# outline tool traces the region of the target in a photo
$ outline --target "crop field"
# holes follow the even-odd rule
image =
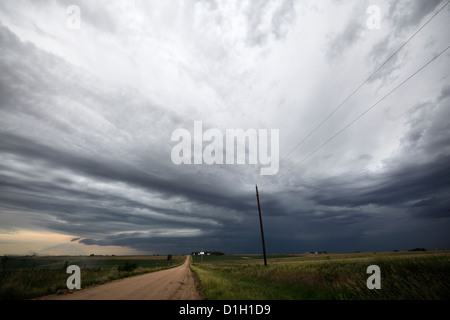
[[[450,299],[450,251],[441,250],[439,251],[409,252],[391,252],[331,254],[268,255],[268,266],[264,266],[262,255],[195,256],[190,266],[197,276],[206,299],[215,300],[313,300],[371,300],[375,299],[390,300],[433,300]],[[366,282],[371,275],[366,273],[369,265],[377,265],[381,272],[381,289],[368,289]]]
[[[72,256],[40,257],[36,256],[34,257],[8,257],[4,264],[0,273],[0,299],[30,299],[45,295],[58,293],[67,290],[66,284],[67,278],[71,275],[66,273],[67,266],[72,265],[78,265],[81,269],[81,288],[93,285],[104,283],[113,280],[160,270],[183,264],[185,256],[173,256],[171,261],[167,260],[167,256]]]

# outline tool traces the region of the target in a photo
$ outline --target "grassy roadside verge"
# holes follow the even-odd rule
[[[374,299],[397,300],[431,300],[450,299],[450,254],[408,255],[404,254],[392,255],[368,255],[359,254],[356,259],[350,256],[343,258],[329,258],[325,256],[308,260],[303,257],[280,259],[271,264],[269,259],[269,266],[265,267],[260,264],[236,261],[233,265],[229,259],[221,264],[220,260],[210,261],[205,257],[205,262],[195,262],[191,264],[191,268],[198,278],[205,295],[205,299],[214,300],[228,299],[233,300],[298,300],[311,299],[318,300],[327,299],[370,300]],[[368,266],[373,264],[379,266],[381,270],[381,290],[369,290],[366,285],[367,277],[366,270]]]
[[[16,300],[31,299],[60,292],[67,291],[66,282],[69,275],[61,268],[54,268],[48,267],[34,268],[29,267],[14,268],[0,273],[0,300]],[[83,288],[104,283],[115,280],[171,268],[181,265],[185,261],[186,257],[180,257],[169,262],[162,259],[149,261],[143,260],[129,260],[119,259],[115,260],[117,265],[110,265],[114,259],[93,261],[89,261],[90,265],[88,267],[80,263],[81,271],[81,287]],[[122,267],[127,264],[135,267],[127,268]],[[77,264],[75,260],[72,264]]]

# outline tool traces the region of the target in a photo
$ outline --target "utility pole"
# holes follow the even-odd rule
[[[262,243],[264,259],[264,265],[267,266],[266,252],[265,245],[264,236],[262,219],[261,212],[259,196],[257,185],[256,186],[256,194],[258,207],[260,224],[261,235],[262,239]]]

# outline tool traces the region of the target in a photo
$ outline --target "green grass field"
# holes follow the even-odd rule
[[[0,272],[0,300],[15,299],[30,299],[67,290],[66,284],[67,278],[71,275],[66,273],[65,265],[78,265],[81,269],[81,287],[84,288],[93,285],[104,283],[113,280],[160,270],[183,264],[185,256],[173,256],[171,261],[167,261],[167,256],[133,256],[127,257],[123,256],[111,257],[98,256],[88,257],[12,257],[7,260],[6,265],[6,270]]]
[[[191,266],[198,278],[206,299],[215,300],[301,300],[305,299],[324,300],[342,299],[361,300],[383,299],[388,300],[431,300],[450,299],[450,251],[427,251],[423,252],[390,252],[338,254],[268,255],[268,266],[264,266],[262,255],[238,255],[214,256],[194,257]],[[381,271],[381,290],[369,290],[366,284],[367,278],[371,275],[366,272],[368,265],[378,265]]]

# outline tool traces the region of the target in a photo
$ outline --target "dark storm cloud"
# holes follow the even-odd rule
[[[164,193],[168,196],[177,194],[186,195],[201,202],[211,202],[214,197],[209,183],[189,186],[181,180],[179,176],[161,176],[158,172],[158,168],[174,167],[170,162],[170,128],[174,129],[185,125],[172,123],[179,119],[168,112],[138,101],[136,107],[144,107],[147,118],[152,119],[150,133],[158,133],[145,137],[147,141],[158,143],[165,148],[166,158],[161,161],[159,147],[151,144],[146,146],[149,152],[144,154],[152,165],[152,169],[144,172],[130,165],[120,158],[108,158],[98,154],[93,157],[70,148],[49,145],[43,142],[49,137],[45,136],[37,137],[26,137],[28,131],[18,127],[13,134],[4,130],[1,134],[1,149],[5,152],[17,155],[23,158],[45,161],[49,167],[60,167],[104,179],[116,180],[137,185]],[[120,95],[109,92],[97,92],[80,87],[78,76],[75,72],[75,79],[61,77],[56,81],[50,81],[55,75],[53,70],[59,70],[61,75],[67,75],[67,69],[63,63],[53,56],[40,53],[32,46],[23,45],[9,32],[2,28],[2,42],[7,44],[9,56],[2,60],[2,75],[0,79],[2,83],[2,104],[1,109],[12,114],[32,116],[39,121],[46,122],[53,121],[50,125],[55,126],[62,132],[70,135],[75,134],[78,128],[60,125],[57,118],[52,119],[44,111],[46,104],[51,105],[57,103],[54,98],[62,94],[69,95],[73,99],[94,106],[93,100],[99,105],[105,106],[106,116],[110,116],[109,120],[116,124],[118,119],[123,120],[118,126],[136,126],[136,122],[128,124],[127,119],[139,120],[139,115],[134,116],[133,102],[137,100],[134,96],[132,101]],[[114,106],[127,113],[126,119],[111,115],[108,109]],[[19,94],[17,83],[29,88],[33,91],[26,95]],[[214,200],[215,204],[227,206],[231,203],[228,199],[219,198]],[[86,127],[87,138],[95,138],[95,127]],[[40,66],[47,67],[42,71],[29,61],[41,61]],[[61,106],[60,113],[64,112],[65,107]],[[27,70],[27,76],[20,70]],[[73,88],[69,92],[63,88]],[[141,149],[133,152],[143,153]],[[8,63],[10,58],[14,63]]]
[[[427,202],[434,207],[434,202],[439,203],[444,195],[450,191],[450,156],[447,155],[425,164],[421,164],[406,166],[399,166],[378,174],[369,174],[353,177],[350,175],[325,179],[319,182],[319,188],[322,192],[315,195],[313,200],[317,203],[332,207],[355,207],[367,205],[402,207],[417,207],[416,203],[412,206],[411,202],[423,199],[434,199],[435,201]],[[423,214],[423,218],[432,217],[448,217],[448,212],[444,211],[435,211],[433,207],[427,207],[429,214]],[[450,205],[449,200],[446,204]]]
[[[179,196],[183,196],[191,200],[206,204],[210,204],[215,206],[229,208],[238,207],[242,208],[242,204],[236,205],[230,196],[226,194],[218,195],[218,192],[213,191],[212,184],[208,182],[202,184],[190,185],[186,182],[176,177],[169,179],[148,173],[144,174],[141,171],[122,162],[110,162],[108,163],[94,159],[82,157],[74,153],[56,149],[42,144],[36,141],[2,132],[0,133],[1,145],[0,150],[4,152],[20,156],[24,159],[31,159],[44,161],[49,168],[53,168],[60,167],[69,169],[79,173],[100,179],[124,182],[130,184],[138,186],[164,194],[168,198]]]
[[[33,181],[11,181],[9,177],[3,177],[1,185],[2,191],[1,200],[4,206],[13,206],[19,203],[21,208],[30,212],[35,212],[37,224],[61,231],[82,234],[89,234],[98,233],[99,225],[104,226],[99,230],[106,233],[141,228],[170,227],[175,228],[179,227],[206,228],[211,231],[214,227],[209,221],[195,213],[186,212],[182,209],[178,210],[150,205],[101,191],[97,193],[80,190],[70,184],[56,184],[54,180],[49,182]],[[110,164],[91,163],[87,160],[83,159],[74,160],[72,156],[58,155],[45,166],[50,171],[61,166],[94,178],[101,181],[112,182],[124,182],[130,185],[135,185],[162,193],[167,201],[177,196],[183,196],[191,202],[197,202],[203,205],[214,205],[216,211],[221,205],[228,210],[237,207],[246,208],[245,203],[233,201],[229,195],[221,195],[201,189],[194,189],[182,186],[186,184],[179,181],[162,182],[143,176],[140,172],[126,171],[117,167],[108,168]],[[49,160],[48,155],[53,153],[40,146],[39,150],[44,152],[39,154],[30,152],[22,153],[24,158]],[[58,219],[49,221],[45,216],[39,219],[39,212],[50,214]],[[144,210],[149,213],[145,215],[137,214],[135,210]],[[15,152],[11,148],[2,150],[11,153]],[[21,145],[25,150],[27,144],[22,141]],[[66,163],[65,158],[71,160]],[[154,217],[153,212],[159,214]]]
[[[119,236],[115,238],[104,238],[100,240],[92,239],[85,239],[79,241],[86,245],[117,246],[126,246],[140,250],[148,250],[152,248],[158,248],[159,252],[180,254],[179,253],[185,254],[194,251],[207,250],[222,250],[228,253],[238,253],[253,252],[255,245],[259,245],[258,241],[249,240],[248,234],[240,232],[247,237],[240,240],[234,235],[229,236],[225,233],[219,237],[215,237],[210,235],[205,236],[185,237],[181,236],[177,237],[169,237],[165,236],[157,237],[146,237],[139,235]],[[257,234],[253,234],[255,240],[257,240]]]
[[[57,56],[21,40],[6,27],[0,26],[0,157],[0,208],[5,229],[18,227],[23,223],[73,235],[73,240],[86,245],[125,246],[141,250],[178,253],[204,249],[238,253],[259,252],[260,243],[259,226],[254,185],[254,169],[242,166],[175,166],[170,160],[171,132],[178,128],[191,128],[197,114],[175,108],[169,103],[162,107],[137,90],[105,81]],[[267,245],[271,252],[292,252],[316,250],[352,250],[357,247],[387,249],[396,244],[407,246],[414,237],[413,230],[436,231],[437,236],[428,238],[444,244],[449,238],[442,235],[448,225],[448,198],[450,182],[450,130],[448,126],[450,86],[443,84],[435,99],[424,99],[412,106],[406,114],[405,128],[396,154],[386,159],[382,168],[377,171],[361,170],[360,163],[370,161],[371,155],[356,155],[355,170],[349,169],[342,174],[332,175],[325,166],[319,173],[309,174],[308,169],[293,172],[270,192],[265,192],[262,182],[261,201]],[[242,12],[246,27],[243,43],[251,47],[267,45],[271,36],[277,40],[284,39],[295,16],[295,2],[252,1]],[[353,15],[343,23],[343,29],[328,39],[329,57],[338,56],[361,41],[366,16],[365,7],[358,5],[361,15]],[[411,8],[397,2],[391,6],[390,17],[398,22],[398,31],[417,25],[437,4],[412,4]],[[84,22],[103,32],[120,32],[120,23],[94,5],[82,1]],[[391,50],[391,42],[373,47],[374,60]],[[214,1],[200,1],[213,14],[220,6]],[[401,64],[399,57],[386,72],[386,76]],[[259,122],[254,109],[249,124]],[[177,95],[178,88],[170,83],[171,95]],[[408,11],[408,18],[402,18],[398,10]],[[286,117],[295,118],[300,115],[289,113]],[[232,101],[243,99],[230,95]],[[62,8],[70,3],[61,0]],[[358,144],[345,146],[358,149]],[[190,103],[188,94],[182,98]]]
[[[448,212],[440,210],[442,201],[450,191],[450,130],[447,121],[450,117],[449,103],[448,99],[449,93],[448,86],[444,86],[436,100],[418,104],[411,107],[407,123],[408,129],[403,135],[397,156],[386,161],[383,170],[379,172],[351,172],[338,176],[320,179],[309,187],[321,192],[314,192],[312,198],[315,202],[329,206],[346,207],[353,207],[366,205],[387,206],[411,206],[412,202],[419,203],[424,199],[435,199],[428,203],[433,205],[427,208],[429,217],[448,217]],[[427,218],[426,213],[421,216]],[[437,206],[434,211],[434,202]]]
[[[193,177],[181,170],[181,175],[167,170],[175,167],[170,162],[170,130],[185,125],[181,123],[170,125],[170,121],[177,121],[177,117],[148,104],[125,90],[117,93],[113,91],[103,92],[101,84],[75,71],[70,71],[60,59],[40,51],[32,45],[24,44],[3,26],[1,30],[1,42],[6,45],[3,50],[1,67],[4,72],[0,75],[2,101],[1,110],[5,116],[0,134],[0,152],[4,156],[15,160],[0,164],[3,171],[1,182],[1,200],[3,208],[19,209],[38,225],[55,230],[87,236],[145,228],[205,228],[205,223],[209,231],[214,228],[202,212],[190,213],[183,208],[177,209],[161,206],[154,206],[106,192],[83,190],[73,182],[72,176],[79,176],[107,183],[121,183],[153,194],[167,202],[181,197],[188,203],[204,206],[203,211],[221,208],[228,210],[239,209],[244,212],[249,206],[223,191],[228,189],[213,188],[214,181],[191,182]],[[39,124],[43,123],[43,128],[56,128],[60,139],[68,135],[74,145],[80,144],[86,147],[97,144],[96,131],[101,129],[84,122],[84,129],[59,122],[67,109],[56,100],[62,95],[101,111],[120,129],[134,129],[137,123],[128,123],[127,117],[117,117],[108,110],[126,107],[126,115],[134,120],[141,120],[132,114],[136,109],[144,108],[147,116],[152,117],[151,130],[159,135],[149,135],[146,140],[151,147],[139,144],[129,147],[133,153],[143,157],[148,165],[144,168],[132,164],[123,157],[110,156],[97,152],[88,152],[83,148],[73,148],[69,145],[60,143],[57,137],[39,129]],[[56,114],[46,113],[47,106],[60,107]],[[110,143],[107,138],[98,145],[101,149]],[[66,177],[55,174],[59,169],[70,174]],[[97,84],[92,88],[88,89],[79,85],[88,83]],[[23,165],[29,166],[33,172],[24,171]],[[146,214],[138,214],[135,210],[145,210]],[[19,126],[20,121],[31,127]],[[35,129],[38,135],[29,134]],[[161,160],[162,150],[167,151]],[[29,61],[41,61],[38,65]],[[162,149],[158,150],[158,138]],[[113,239],[120,242],[121,237]],[[78,141],[80,135],[85,137]]]
[[[408,112],[407,129],[400,141],[400,145],[395,156],[385,160],[382,170],[370,171],[357,168],[338,175],[328,174],[309,176],[306,170],[291,172],[291,176],[301,177],[289,190],[283,189],[273,195],[263,194],[263,204],[266,220],[271,220],[268,233],[273,235],[279,232],[282,228],[276,224],[277,220],[289,221],[283,231],[287,238],[292,237],[305,246],[309,243],[317,245],[316,237],[320,238],[321,243],[334,250],[345,247],[344,243],[355,241],[361,244],[384,247],[394,240],[393,235],[390,231],[384,235],[386,242],[380,238],[375,242],[372,237],[386,228],[394,230],[410,241],[414,236],[404,231],[405,224],[420,225],[423,230],[435,229],[435,240],[443,246],[450,241],[449,236],[445,236],[450,217],[450,201],[448,197],[450,193],[450,131],[447,120],[450,116],[448,86],[443,86],[435,100],[412,105]],[[271,240],[276,243],[283,242],[279,236]],[[340,239],[333,246],[330,241],[324,239]],[[324,250],[320,246],[314,250]],[[437,220],[439,226],[434,226]],[[395,243],[401,243],[398,238]]]

